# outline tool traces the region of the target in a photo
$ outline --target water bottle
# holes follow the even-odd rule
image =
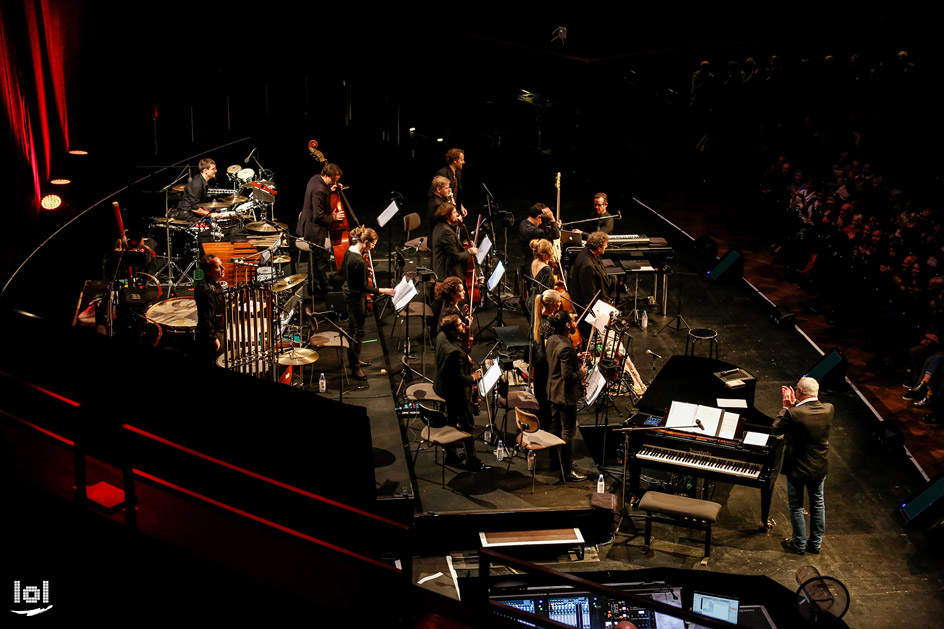
[[[483,440],[487,443],[491,443],[492,437],[491,425],[487,423],[485,430],[483,434]]]
[[[600,474],[597,481],[597,493],[605,493],[605,482],[604,475]]]
[[[326,379],[325,375],[322,371],[319,378],[319,393],[325,393],[327,388]]]
[[[503,461],[505,456],[503,441],[499,438],[495,454],[498,461]]]
[[[528,471],[534,471],[535,467],[535,453],[532,449],[528,451],[527,461]]]
[[[648,317],[647,312],[645,309],[642,314],[641,319],[640,326],[641,324],[641,329],[646,330],[648,325]]]

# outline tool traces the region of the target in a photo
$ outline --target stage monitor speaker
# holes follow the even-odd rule
[[[718,245],[713,239],[708,236],[702,236],[694,241],[694,247],[696,256],[701,260],[712,263],[717,259],[718,251]]]
[[[828,352],[813,366],[802,375],[805,377],[810,377],[815,379],[819,382],[821,389],[828,388],[835,388],[841,385],[845,377],[847,365],[847,359],[838,348],[834,348]]]
[[[910,500],[899,507],[898,512],[903,519],[906,526],[911,526],[927,528],[935,524],[944,512],[944,474],[940,474],[927,483],[923,489]]]
[[[772,324],[778,329],[785,329],[794,328],[796,321],[796,314],[784,307],[778,305],[770,315],[769,318]]]
[[[742,253],[738,250],[732,249],[727,252],[707,273],[708,279],[715,283],[719,283],[723,281],[733,281],[741,279],[743,275],[744,258]]]

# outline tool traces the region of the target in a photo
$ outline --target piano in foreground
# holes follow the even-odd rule
[[[700,436],[689,432],[668,429],[634,431],[630,433],[627,450],[631,495],[638,498],[641,468],[654,469],[692,476],[705,481],[703,490],[707,491],[709,481],[724,482],[758,488],[761,493],[761,524],[766,530],[772,527],[769,517],[772,493],[781,466],[784,450],[784,437],[771,435],[764,446],[745,445],[742,438],[747,431],[769,433],[773,420],[753,407],[754,385],[753,380],[740,389],[729,389],[713,374],[737,368],[730,363],[703,357],[672,356],[666,363],[637,405],[638,412],[630,421],[632,426],[647,426],[664,425],[667,410],[673,400],[717,407],[717,398],[744,399],[747,409],[739,409],[741,417],[734,439]]]

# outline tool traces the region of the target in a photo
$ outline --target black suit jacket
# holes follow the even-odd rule
[[[591,305],[589,302],[598,290],[602,290],[599,297],[607,301],[611,300],[614,281],[608,276],[601,260],[592,254],[586,245],[578,254],[572,267],[570,281],[568,288],[572,298],[581,308]]]
[[[434,228],[430,246],[432,250],[432,265],[438,281],[442,281],[447,277],[454,276],[464,280],[467,262],[471,254],[462,248],[460,241],[454,227],[445,222],[438,222]]]
[[[582,393],[580,367],[576,352],[570,338],[559,334],[552,334],[545,345],[549,372],[548,379],[548,397],[552,403],[572,406],[576,405]]]
[[[446,400],[457,400],[472,401],[472,386],[473,382],[471,364],[465,350],[449,339],[445,332],[440,331],[435,341],[436,379],[433,387],[435,393]]]
[[[303,208],[300,214],[296,230],[296,234],[303,237],[307,241],[323,246],[328,234],[328,229],[333,221],[330,204],[330,189],[318,173],[310,179],[307,186]]]
[[[786,438],[786,448],[783,466],[783,473],[791,478],[801,480],[819,479],[826,475],[828,464],[828,440],[834,413],[834,405],[815,400],[795,406],[790,409],[782,408],[772,427],[773,434],[784,434]]]

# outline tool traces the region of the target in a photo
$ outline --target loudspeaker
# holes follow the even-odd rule
[[[707,236],[702,236],[694,241],[694,247],[696,256],[700,259],[708,261],[713,261],[717,259],[718,251],[718,245],[713,239]]]
[[[842,384],[845,377],[847,365],[847,359],[838,348],[834,348],[828,352],[813,366],[802,375],[805,377],[810,377],[815,379],[819,382],[821,389],[828,388],[835,388]]]
[[[921,491],[910,500],[899,507],[898,512],[903,519],[906,526],[913,526],[925,528],[935,525],[944,511],[944,473],[929,481]]]
[[[796,322],[796,315],[791,311],[783,307],[778,306],[771,314],[769,318],[772,324],[778,329],[786,329],[794,327]]]
[[[743,275],[744,258],[742,253],[738,250],[732,249],[725,254],[707,274],[708,279],[716,283],[723,281],[732,281],[741,279]]]

